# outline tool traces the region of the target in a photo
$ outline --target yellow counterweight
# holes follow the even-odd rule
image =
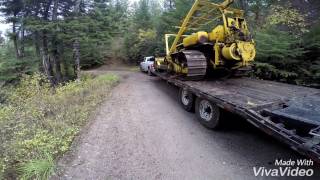
[[[203,31],[198,31],[200,32],[194,33],[193,34],[188,36],[183,39],[183,46],[186,47],[187,47],[198,44],[200,43],[200,44],[204,43],[208,41],[208,33]]]
[[[219,42],[223,42],[225,39],[225,31],[223,25],[218,25],[217,27],[212,30],[213,31],[209,33],[209,41],[213,42],[217,41]]]

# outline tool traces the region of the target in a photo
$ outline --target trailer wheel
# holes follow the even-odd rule
[[[197,98],[196,101],[195,106],[196,114],[201,124],[202,124],[206,127],[211,129],[215,129],[218,128],[220,121],[220,110],[218,106],[205,99],[201,98]]]
[[[183,88],[180,88],[179,92],[179,96],[180,102],[182,106],[185,110],[189,112],[193,112],[194,110],[194,95],[190,92],[187,90]]]

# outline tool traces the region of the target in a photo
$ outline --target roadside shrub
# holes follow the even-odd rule
[[[23,74],[30,74],[37,71],[37,70],[39,66],[39,62],[37,58],[35,58],[35,49],[29,47],[25,48],[25,56],[23,60],[19,59],[16,58],[13,46],[13,43],[9,42],[4,45],[5,46],[0,46],[0,88],[1,86],[1,82],[8,83],[16,83],[20,79]]]
[[[54,174],[55,163],[53,157],[49,155],[46,155],[46,157],[42,159],[39,159],[31,160],[28,162],[23,164],[18,170],[22,175],[21,178],[20,176],[21,180],[30,180],[28,179],[42,180],[49,179],[50,176],[53,172]]]
[[[267,63],[263,63],[255,62],[255,68],[254,75],[260,77],[264,78],[262,79],[272,80],[276,80],[286,82],[291,82],[295,80],[298,76],[298,74],[293,72],[289,72],[284,70],[277,69],[276,67],[272,65]]]
[[[31,76],[25,76],[15,88],[10,88],[5,92],[6,96],[5,104],[0,104],[0,144],[0,178],[9,179],[45,179],[53,172],[54,166],[54,160],[68,150],[74,138],[88,119],[91,113],[104,98],[112,87],[118,82],[118,77],[114,75],[104,75],[96,77],[88,76],[79,81],[73,81],[57,87],[54,90],[50,88],[50,84],[43,75],[36,73]]]

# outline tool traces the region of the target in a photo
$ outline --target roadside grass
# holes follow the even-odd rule
[[[37,179],[42,180],[49,179],[50,175],[51,175],[54,173],[55,167],[55,163],[53,157],[49,155],[46,156],[48,157],[41,159],[39,159],[31,160],[21,165],[20,169],[19,167],[18,170],[19,174],[21,174],[21,180]]]
[[[116,85],[118,81],[118,77],[114,75],[103,75],[95,77],[85,74],[79,82],[74,81],[58,87],[53,91],[49,84],[41,74],[35,74],[33,75],[24,77],[20,84],[16,87],[12,88],[2,89],[0,94],[6,98],[0,106],[0,179],[47,179],[55,171],[55,162],[59,156],[68,151],[74,138],[79,132],[82,126],[85,125],[90,115],[104,99],[110,91],[112,87]]]

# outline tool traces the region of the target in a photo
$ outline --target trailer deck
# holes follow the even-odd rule
[[[183,81],[176,77],[171,76],[165,73],[156,73],[156,75],[170,83],[187,90],[198,97],[205,98],[225,110],[239,115],[264,132],[285,143],[298,152],[313,159],[320,163],[320,90],[316,89],[276,82],[247,78],[240,78],[217,80],[195,81]]]

